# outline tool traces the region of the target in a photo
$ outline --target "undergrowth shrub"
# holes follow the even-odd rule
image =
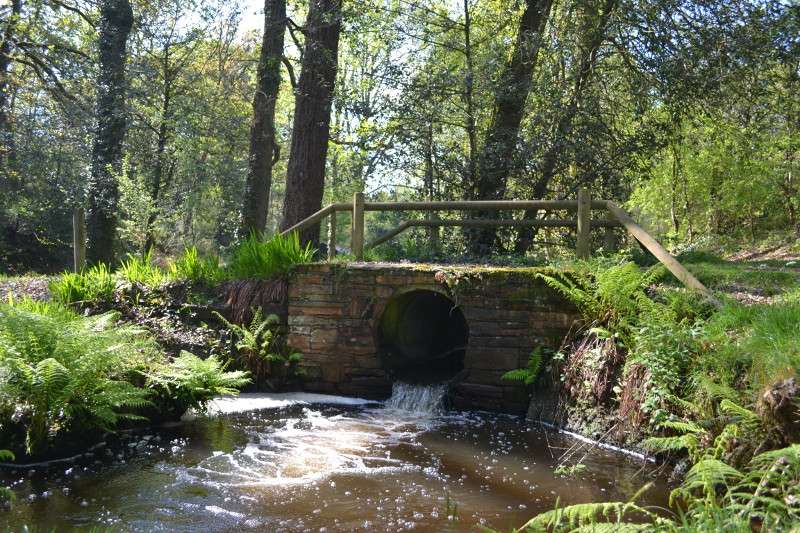
[[[249,325],[241,326],[230,322],[221,315],[215,312],[217,317],[228,327],[237,339],[235,346],[238,361],[240,365],[251,372],[257,385],[265,385],[274,390],[279,388],[286,379],[302,375],[302,370],[299,365],[302,355],[289,349],[286,345],[280,331],[279,318],[275,314],[264,317],[260,307],[254,310],[252,319]]]
[[[727,421],[715,438],[703,425],[687,420],[671,420],[665,424],[676,432],[675,436],[648,439],[648,446],[659,451],[687,450],[693,462],[682,482],[670,495],[671,514],[657,513],[634,502],[651,486],[647,484],[627,502],[609,502],[578,504],[541,513],[515,531],[537,532],[614,531],[713,532],[720,531],[791,531],[800,521],[800,443],[776,450],[762,451],[751,448],[751,456],[735,458],[731,456],[732,447],[745,435],[753,435],[760,427],[759,415],[728,401],[721,403],[721,413]]]
[[[204,409],[209,401],[216,396],[226,394],[236,394],[240,388],[250,382],[249,373],[245,371],[226,371],[227,363],[223,363],[215,356],[202,359],[186,351],[181,351],[178,357],[168,363],[159,365],[147,373],[149,387],[155,391],[156,402],[161,405],[166,405],[178,415],[184,412],[190,407]]]
[[[530,354],[525,368],[508,371],[500,379],[512,382],[520,382],[528,386],[533,385],[536,381],[541,371],[544,357],[543,352],[541,347],[536,347]]]
[[[153,263],[151,249],[142,256],[129,254],[121,264],[116,274],[122,279],[130,283],[138,283],[150,287],[155,287],[166,281],[166,274],[162,269]]]
[[[78,273],[66,272],[50,283],[49,287],[52,298],[58,302],[66,304],[94,301],[109,301],[113,298],[116,282],[113,274],[106,265],[102,263]]]
[[[119,325],[117,312],[83,318],[62,304],[21,301],[10,304],[0,304],[0,441],[26,456],[42,456],[60,449],[64,441],[86,441],[105,431],[110,431],[126,420],[143,420],[142,413],[158,409],[171,414],[186,407],[203,407],[212,395],[232,392],[247,381],[242,372],[229,372],[214,358],[204,361],[185,353],[171,362],[167,361],[150,335],[138,327]]]
[[[182,255],[169,265],[168,278],[175,280],[186,280],[197,283],[201,283],[211,286],[222,280],[223,276],[223,272],[220,266],[219,257],[215,255],[201,256],[196,247],[190,247],[185,249]]]
[[[45,313],[30,311],[23,307],[1,304],[0,310],[0,432],[12,443],[20,433],[24,440],[24,450],[29,455],[37,455],[47,450],[61,434],[84,430],[88,431],[112,429],[121,419],[136,417],[135,411],[147,405],[147,392],[129,381],[136,369],[148,365],[157,355],[154,342],[136,328],[115,326],[117,314],[109,313],[93,317],[80,317],[65,308],[49,307]]]
[[[652,270],[644,271],[632,262],[610,263],[600,260],[577,263],[574,274],[569,272],[554,274],[535,273],[535,276],[568,299],[578,308],[589,327],[602,327],[621,337],[623,341],[628,340],[633,329],[645,315],[649,316],[661,310],[648,296],[644,290],[656,279],[656,273]]]
[[[276,235],[266,241],[253,234],[240,243],[233,253],[228,269],[230,277],[242,279],[249,278],[272,278],[281,276],[287,273],[292,266],[313,261],[316,251],[312,249],[310,243],[304,247],[300,244],[299,236],[295,231],[286,236]]]

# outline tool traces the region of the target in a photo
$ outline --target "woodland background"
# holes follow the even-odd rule
[[[313,0],[311,4],[328,4],[341,24],[332,100],[322,203],[351,200],[353,192],[364,191],[370,200],[572,198],[580,185],[590,186],[593,196],[621,200],[635,216],[674,248],[797,245],[800,226],[800,6],[785,1],[608,0],[512,1],[476,0]],[[157,256],[168,256],[194,245],[203,253],[225,253],[242,235],[242,207],[248,196],[249,145],[264,20],[263,5],[212,0],[131,0],[133,17],[125,59],[124,138],[118,163],[110,174],[118,191],[115,255],[139,254],[152,245]],[[3,0],[0,4],[0,141],[0,270],[53,272],[69,267],[73,208],[88,204],[97,109],[102,12],[112,0]],[[265,232],[272,233],[281,225],[298,81],[306,48],[308,2],[289,0],[275,119],[276,146]],[[429,235],[428,230],[413,231],[381,251],[385,258],[470,256],[469,237],[453,227]],[[523,98],[502,184],[491,183],[485,167],[499,100]],[[531,235],[508,228],[491,241],[491,254],[535,255],[570,244],[571,235],[554,229]],[[541,18],[534,57],[520,52],[519,36],[533,8]],[[369,214],[366,227],[373,236],[397,224],[401,214]],[[340,247],[347,249],[347,218],[340,218]]]

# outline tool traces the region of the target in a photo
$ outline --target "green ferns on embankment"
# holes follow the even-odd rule
[[[800,391],[797,381],[800,365],[800,284],[795,272],[752,272],[752,268],[717,262],[715,267],[688,265],[695,272],[703,269],[708,285],[719,286],[734,278],[738,284],[779,275],[784,292],[770,301],[747,306],[725,297],[721,309],[710,305],[698,295],[658,284],[666,278],[662,269],[643,270],[632,263],[603,260],[577,264],[574,272],[563,276],[539,276],[579,307],[585,319],[583,327],[556,357],[564,392],[575,411],[594,407],[610,412],[608,433],[633,434],[642,446],[656,453],[689,463],[682,485],[673,492],[669,513],[639,507],[635,501],[586,504],[557,509],[531,519],[521,530],[534,531],[787,531],[800,521]],[[720,269],[726,280],[714,278],[713,269]]]
[[[245,372],[226,372],[225,365],[215,358],[203,360],[185,352],[173,359],[165,357],[155,342],[143,329],[117,323],[118,314],[112,312],[90,317],[81,316],[61,304],[23,301],[0,304],[0,442],[15,453],[17,460],[63,455],[70,449],[79,449],[106,431],[111,431],[123,424],[134,424],[150,418],[158,419],[179,415],[188,407],[203,407],[208,400],[218,394],[231,393],[249,381]]]

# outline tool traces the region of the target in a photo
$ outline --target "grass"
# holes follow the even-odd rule
[[[116,286],[115,275],[103,264],[99,264],[80,273],[74,273],[66,272],[51,282],[49,286],[52,298],[56,301],[66,304],[79,302],[98,301],[108,301],[112,299]]]
[[[215,255],[201,256],[196,247],[185,248],[183,253],[178,259],[171,263],[168,269],[168,278],[174,280],[187,280],[193,282],[211,286],[223,279],[224,273],[220,265],[219,257]]]
[[[800,290],[795,289],[773,303],[745,306],[731,302],[709,319],[705,326],[704,344],[709,347],[705,355],[697,360],[696,369],[704,379],[711,380],[723,390],[736,391],[739,399],[752,403],[758,395],[774,382],[800,375]]]
[[[127,259],[122,262],[116,273],[118,277],[130,283],[138,283],[146,286],[153,287],[158,286],[166,280],[166,273],[160,268],[152,263],[151,251],[149,251],[143,256],[128,255]]]
[[[690,271],[704,284],[712,289],[723,289],[729,287],[739,287],[749,290],[755,290],[767,295],[774,295],[792,289],[800,287],[800,272],[785,269],[786,262],[761,262],[755,263],[727,261],[715,255],[703,252],[684,253],[678,258],[686,268]],[[658,268],[661,281],[677,287],[681,283],[665,269],[661,264]]]

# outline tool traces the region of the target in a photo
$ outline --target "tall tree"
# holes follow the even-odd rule
[[[305,42],[301,72],[296,91],[294,119],[283,209],[282,229],[288,228],[320,209],[324,190],[325,168],[329,137],[331,106],[338,61],[338,50],[342,13],[342,0],[311,0],[305,28]],[[300,237],[302,242],[319,243],[319,224],[302,231]]]
[[[553,178],[560,167],[565,165],[566,148],[572,133],[575,118],[580,109],[586,88],[596,67],[599,50],[606,37],[609,21],[618,3],[618,0],[588,0],[580,3],[577,10],[578,22],[578,40],[571,80],[572,84],[566,103],[562,109],[554,110],[550,127],[551,137],[549,145],[541,157],[538,176],[533,187],[533,198],[543,198]],[[515,253],[525,253],[531,245],[535,231],[533,227],[524,227],[519,230],[515,248]],[[528,210],[523,217],[528,220],[536,217],[536,212]]]
[[[116,232],[118,191],[116,174],[121,171],[122,145],[126,128],[125,105],[125,78],[126,44],[133,22],[133,13],[129,0],[103,0],[100,11],[99,62],[99,76],[97,84],[97,127],[93,147],[89,193],[89,207],[87,221],[88,238],[87,259],[93,263],[103,262],[110,263],[114,261],[114,241]]]
[[[491,200],[504,197],[526,102],[530,89],[532,76],[535,69],[543,33],[552,7],[552,0],[526,0],[525,9],[520,20],[514,48],[495,85],[493,110],[490,123],[485,135],[485,139],[478,157],[477,179],[466,195],[472,199]],[[473,254],[485,254],[494,243],[495,230],[486,229],[472,232],[470,247]],[[489,213],[478,213],[485,217]]]
[[[249,165],[242,214],[242,229],[245,234],[251,232],[261,234],[265,229],[268,211],[273,166],[279,158],[279,146],[276,140],[275,121],[276,104],[281,81],[281,62],[283,58],[284,35],[287,21],[285,0],[264,0],[264,29],[260,52],[257,79],[257,86],[253,99],[253,117],[250,130]]]
[[[8,81],[9,73],[12,61],[12,46],[18,21],[21,15],[22,5],[21,0],[12,0],[10,9],[5,16],[5,26],[0,44],[0,169],[3,173],[5,178],[5,161],[13,156],[13,137],[10,130],[9,117],[10,85]]]

